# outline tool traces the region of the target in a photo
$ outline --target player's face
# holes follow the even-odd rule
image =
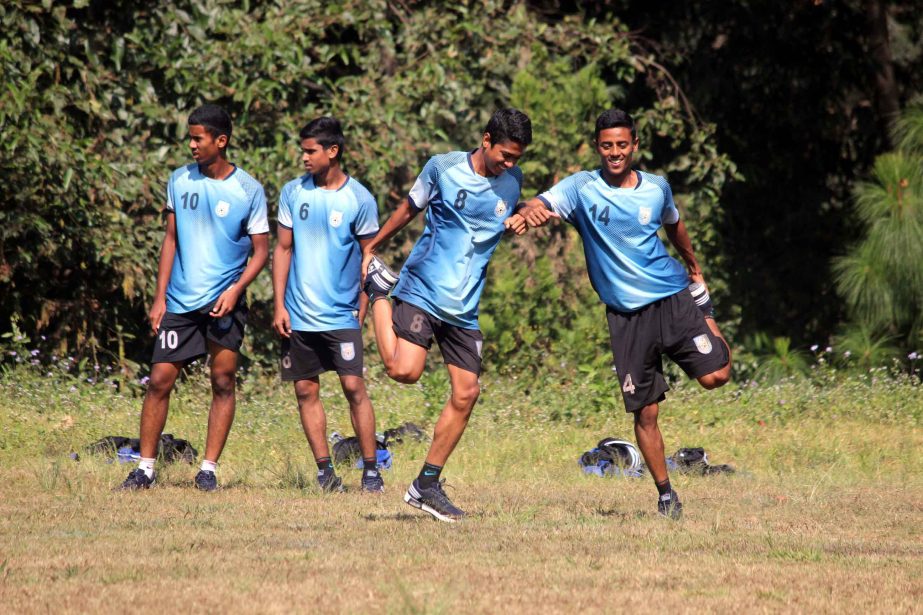
[[[487,169],[487,173],[492,176],[497,176],[516,165],[518,161],[524,153],[526,147],[514,141],[505,141],[495,144],[491,144],[489,135],[485,134],[483,138],[482,146],[484,150],[484,158]]]
[[[227,145],[227,135],[220,135],[216,138],[212,137],[203,125],[190,125],[188,133],[189,135],[189,145],[193,159],[200,165],[207,165],[215,161],[220,154],[222,149]]]
[[[637,150],[638,144],[638,139],[632,137],[630,129],[623,126],[601,130],[596,141],[596,150],[600,157],[600,166],[611,175],[618,176],[622,175],[631,169],[634,154]]]
[[[334,145],[326,149],[312,137],[301,141],[302,159],[304,166],[306,172],[315,175],[325,173],[330,167],[338,152],[338,146]]]

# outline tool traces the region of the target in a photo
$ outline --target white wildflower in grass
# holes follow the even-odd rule
[[[847,358],[849,358],[851,355],[851,351],[847,350],[844,353],[844,357]]]
[[[819,345],[817,344],[813,344],[810,348],[811,351],[816,353],[819,348]]]
[[[908,354],[908,359],[912,361],[918,360],[919,356],[920,356],[918,352],[914,351]]]

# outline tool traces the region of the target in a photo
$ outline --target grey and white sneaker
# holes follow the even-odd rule
[[[710,295],[705,285],[700,283],[694,282],[688,288],[697,306],[706,318],[712,318],[714,313],[713,304],[710,298]]]
[[[342,483],[342,479],[332,470],[328,472],[320,470],[317,474],[317,481],[320,488],[324,493],[340,493],[345,492],[345,488]]]
[[[380,298],[386,298],[397,283],[399,279],[399,275],[392,270],[377,256],[374,256],[369,264],[366,274],[366,280],[363,289],[368,295],[371,303]]]
[[[384,482],[379,469],[363,472],[361,480],[361,491],[367,493],[384,493]]]
[[[408,489],[404,497],[405,503],[430,514],[438,520],[446,522],[453,523],[465,517],[466,513],[455,506],[449,499],[443,489],[444,480],[439,481],[430,487],[425,489],[419,486],[418,481],[414,480]]]
[[[148,477],[143,469],[137,468],[131,472],[122,484],[114,490],[141,490],[151,488],[156,482],[154,476]]]

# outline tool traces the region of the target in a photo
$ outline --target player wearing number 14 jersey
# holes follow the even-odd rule
[[[432,157],[427,163],[407,197],[385,223],[379,235],[362,249],[366,289],[370,294],[377,346],[390,378],[409,384],[420,379],[433,338],[438,343],[450,376],[451,395],[436,424],[434,438],[422,470],[403,498],[407,503],[443,521],[452,522],[465,515],[448,499],[439,480],[441,470],[463,433],[479,393],[478,375],[481,369],[482,336],[478,326],[478,304],[484,285],[488,262],[505,231],[520,234],[526,230],[523,219],[512,212],[521,192],[522,175],[516,163],[532,140],[531,123],[526,115],[514,109],[498,110],[487,124],[480,147],[470,152],[452,152]],[[403,268],[393,293],[394,307],[386,298],[397,278],[374,254],[376,248],[425,210],[425,227]]]
[[[217,488],[216,465],[230,430],[235,410],[236,367],[246,319],[245,289],[265,265],[268,255],[268,222],[264,190],[256,180],[226,159],[232,128],[230,117],[220,106],[204,105],[189,115],[189,144],[194,162],[175,171],[168,180],[166,207],[166,234],[162,244],[155,296],[149,318],[156,337],[149,385],[142,408],[140,443],[141,462],[122,484],[121,489],[145,489],[155,484],[154,465],[160,436],[165,425],[172,388],[183,366],[200,356],[211,355],[210,369],[213,396],[209,417],[204,460],[195,480],[196,487],[209,492]]]
[[[529,226],[539,226],[558,217],[573,225],[582,237],[589,276],[595,290],[606,305],[613,354],[626,409],[634,414],[635,436],[659,491],[658,512],[677,519],[683,509],[667,475],[663,441],[657,422],[659,405],[668,389],[663,374],[661,358],[664,353],[708,390],[725,384],[730,377],[730,351],[714,320],[704,281],[687,232],[674,203],[670,186],[664,178],[632,169],[632,163],[638,144],[634,122],[626,112],[612,108],[597,119],[594,144],[600,159],[600,169],[572,174],[519,209]],[[670,256],[656,233],[662,227],[687,267]]]

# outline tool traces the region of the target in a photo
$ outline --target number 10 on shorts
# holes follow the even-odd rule
[[[161,331],[158,337],[160,341],[161,345],[161,349],[176,349],[178,344],[178,335],[176,331]]]

